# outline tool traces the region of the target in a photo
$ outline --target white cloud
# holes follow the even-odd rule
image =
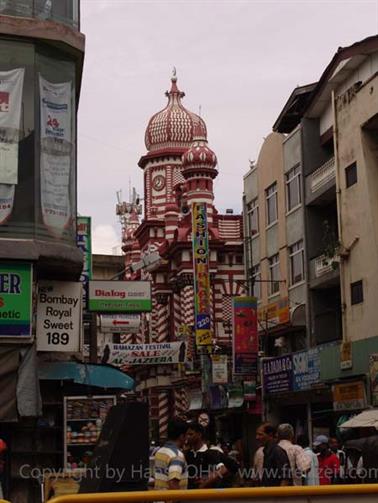
[[[94,229],[92,235],[92,252],[95,254],[104,254],[109,255],[120,254],[120,244],[121,240],[116,231],[112,225],[97,225]]]

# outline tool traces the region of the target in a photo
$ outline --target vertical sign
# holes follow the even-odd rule
[[[206,203],[193,203],[192,208],[192,228],[193,250],[194,276],[195,321],[196,346],[208,346],[212,343],[211,320],[210,278],[209,269],[209,255],[208,236],[207,213],[207,207]]]
[[[245,297],[235,297],[232,299],[233,317],[233,368],[234,374],[250,375],[257,372],[258,335],[257,334],[257,297],[247,296]]]
[[[213,384],[228,384],[228,374],[227,355],[213,354],[211,360],[212,358],[212,380]]]
[[[87,309],[88,297],[88,284],[92,277],[92,262],[91,239],[91,217],[79,216],[77,219],[77,246],[82,250],[84,258],[83,268],[82,273],[80,279],[83,285],[83,310]]]
[[[31,264],[0,264],[0,338],[5,337],[31,337],[32,317],[32,268]]]

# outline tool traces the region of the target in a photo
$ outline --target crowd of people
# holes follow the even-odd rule
[[[258,447],[253,457],[253,467],[245,469],[238,453],[229,445],[211,445],[206,436],[206,429],[198,423],[174,419],[168,424],[168,440],[162,447],[154,449],[154,489],[179,489],[218,488],[248,486],[260,486],[264,487],[281,486],[324,485],[345,483],[378,482],[378,465],[377,460],[374,475],[368,478],[366,467],[369,462],[368,452],[361,447],[366,444],[375,445],[373,459],[377,459],[378,436],[374,434],[373,439],[361,439],[347,442],[342,449],[337,438],[329,438],[325,435],[316,436],[311,445],[308,436],[303,434],[296,436],[292,425],[285,423],[276,427],[269,423],[262,423],[256,431]]]

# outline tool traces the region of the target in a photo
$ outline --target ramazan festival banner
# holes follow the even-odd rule
[[[143,344],[107,344],[104,348],[102,359],[102,363],[107,363],[121,367],[127,365],[142,365],[171,364],[184,363],[186,360],[186,342],[165,342],[167,343]]]
[[[24,75],[24,68],[9,70],[0,72],[0,224],[3,224],[10,216],[12,212],[14,202],[15,188],[18,182],[18,154],[20,131],[20,124]]]

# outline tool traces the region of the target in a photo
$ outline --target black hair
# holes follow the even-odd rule
[[[177,440],[181,435],[186,434],[189,425],[184,421],[181,419],[175,418],[171,420],[170,420],[168,424],[167,435],[168,435],[168,439],[173,440]]]
[[[309,440],[309,436],[306,434],[299,434],[297,438],[297,444],[301,446],[303,448],[308,447],[310,444]]]
[[[275,436],[276,435],[277,429],[276,427],[269,423],[264,423],[260,426],[263,428],[264,433],[271,436]]]
[[[192,422],[187,425],[189,430],[190,429],[191,429],[196,432],[201,434],[204,439],[206,436],[206,430],[202,425],[197,422]]]

